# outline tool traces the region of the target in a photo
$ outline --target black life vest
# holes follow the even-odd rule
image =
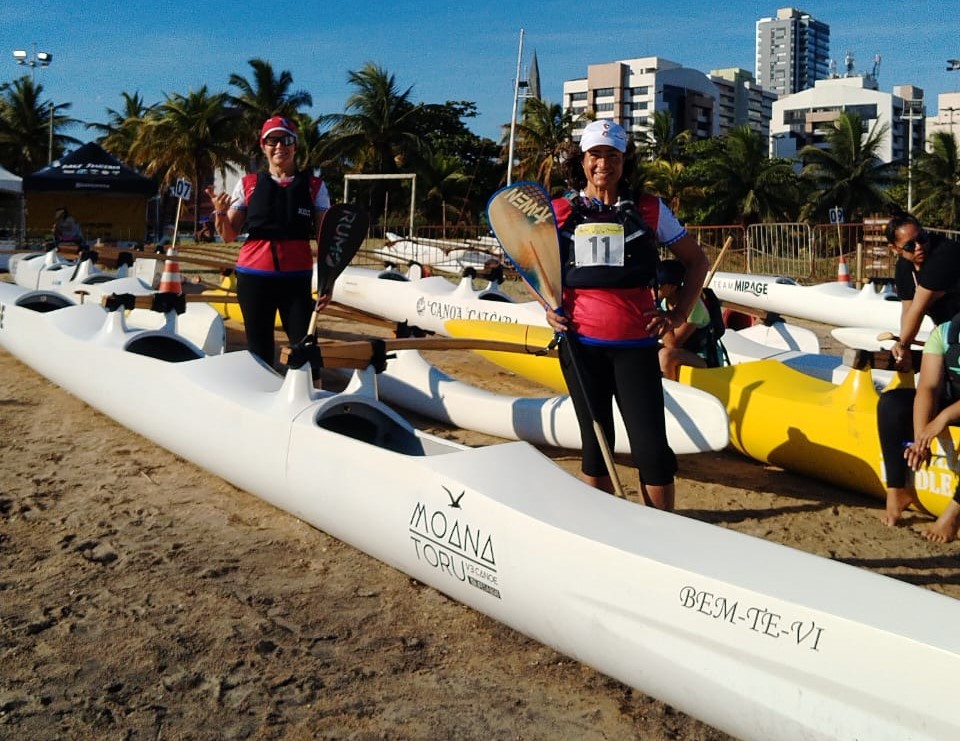
[[[655,233],[648,227],[633,201],[622,199],[614,206],[597,203],[576,193],[568,193],[565,197],[570,203],[572,210],[565,222],[559,227],[561,260],[564,286],[583,288],[624,288],[656,286],[656,270],[659,263],[659,252]],[[617,223],[624,227],[624,266],[595,265],[591,266],[576,266],[573,245],[574,232],[579,225],[589,223]]]
[[[249,238],[263,240],[284,240],[309,239],[313,236],[314,218],[314,209],[310,189],[310,175],[306,173],[297,173],[292,182],[285,186],[278,185],[269,173],[258,173],[256,184],[248,203],[244,230],[249,234]]]

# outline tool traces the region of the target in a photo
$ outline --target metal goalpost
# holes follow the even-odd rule
[[[411,174],[348,174],[344,175],[344,202],[349,202],[349,188],[351,180],[411,180],[411,190],[409,220],[409,238],[414,238],[414,220],[416,188],[416,174]]]

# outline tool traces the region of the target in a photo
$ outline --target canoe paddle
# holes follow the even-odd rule
[[[522,181],[500,189],[490,198],[487,208],[489,222],[506,255],[529,288],[544,306],[562,315],[562,292],[559,238],[555,215],[549,194],[538,182]],[[567,342],[574,376],[584,398],[593,429],[617,497],[626,497],[614,463],[613,453],[584,387],[576,345],[565,333],[558,333],[562,341]]]
[[[314,351],[317,345],[316,328],[319,314],[329,302],[335,281],[356,254],[366,237],[369,223],[369,218],[365,210],[355,204],[341,203],[334,205],[324,214],[318,236],[317,275],[317,302],[305,337],[297,345],[281,350],[281,362],[290,367],[298,367],[311,360],[319,367],[320,360]]]

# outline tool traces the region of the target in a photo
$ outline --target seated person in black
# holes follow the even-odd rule
[[[891,349],[898,369],[904,371],[911,370],[911,355],[908,351],[920,328],[924,316],[929,316],[938,325],[951,319],[960,309],[960,244],[943,235],[927,233],[915,217],[899,210],[887,224],[886,233],[889,244],[898,256],[895,272],[896,289],[901,302],[901,316],[898,340]]]

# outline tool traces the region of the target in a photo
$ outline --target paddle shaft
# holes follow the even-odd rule
[[[729,235],[726,239],[704,283],[705,288],[709,285],[714,275],[717,271],[726,252],[733,242],[733,236]]]
[[[495,234],[510,261],[514,264],[523,281],[540,302],[559,313],[562,295],[559,236],[551,199],[543,187],[537,183],[522,181],[498,190],[488,202],[488,217]],[[571,364],[587,413],[616,495],[625,499],[625,494],[615,466],[612,450],[586,391],[575,344],[567,339]]]
[[[566,333],[562,333],[562,340],[567,345],[573,373],[586,407],[596,439],[606,466],[616,495],[621,498],[627,498],[616,468],[612,449],[596,414],[584,383],[578,355],[578,347],[575,341],[571,340]]]

